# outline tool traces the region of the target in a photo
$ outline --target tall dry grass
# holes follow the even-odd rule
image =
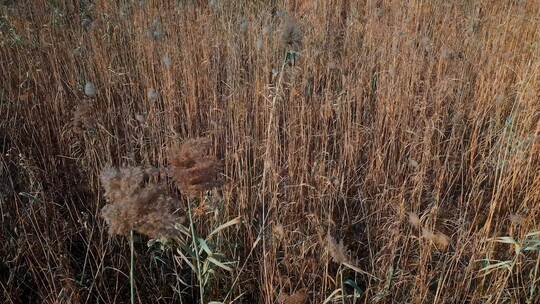
[[[224,187],[208,197],[207,210],[193,219],[201,233],[240,215],[244,225],[220,232],[215,249],[237,262],[234,273],[217,273],[206,300],[238,299],[235,303],[320,302],[360,294],[355,303],[539,303],[540,256],[537,250],[515,250],[540,225],[540,3],[536,1],[352,1],[348,0],[286,1],[36,1],[3,1],[0,7],[0,298],[2,303],[126,303],[129,296],[129,245],[120,237],[110,237],[99,210],[106,204],[98,174],[105,165],[166,167],[171,157],[169,147],[188,138],[207,136],[212,139],[211,153],[224,160]],[[170,252],[147,248],[143,235],[135,239],[137,299],[140,303],[190,303],[198,298],[193,274]],[[187,203],[168,179],[169,195]],[[332,252],[355,262],[352,269],[332,256]],[[298,49],[299,57],[291,63],[288,54]],[[512,261],[499,267],[490,267],[500,261]],[[509,236],[515,243],[493,238]],[[301,44],[289,38],[301,36]]]

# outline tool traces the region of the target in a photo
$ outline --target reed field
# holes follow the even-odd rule
[[[94,0],[0,0],[0,304],[55,303],[288,303],[540,303],[540,1],[420,0],[227,0]]]

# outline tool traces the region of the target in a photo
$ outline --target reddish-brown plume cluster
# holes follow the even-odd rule
[[[147,173],[139,167],[127,167],[119,169],[108,167],[101,172],[101,181],[105,191],[105,197],[109,203],[102,208],[102,215],[109,227],[109,233],[112,235],[127,235],[132,229],[153,238],[173,238],[179,234],[174,227],[175,223],[182,223],[184,219],[173,213],[174,209],[178,207],[178,202],[168,195],[164,186],[144,182],[147,177]]]
[[[280,304],[303,304],[307,303],[308,299],[308,295],[305,289],[296,292],[290,295],[286,294],[281,294],[278,300]]]
[[[171,157],[171,173],[179,188],[183,194],[189,197],[197,197],[206,191],[223,185],[223,178],[221,177],[222,163],[216,157],[211,154],[211,141],[207,138],[197,138],[187,140],[179,147],[173,150]]]
[[[73,117],[72,121],[73,131],[78,134],[82,133],[85,131],[91,130],[95,128],[97,122],[94,116],[95,111],[94,106],[90,101],[84,101],[76,106],[73,112]]]

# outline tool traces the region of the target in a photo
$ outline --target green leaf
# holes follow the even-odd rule
[[[220,231],[228,227],[241,223],[241,217],[239,216],[219,226],[210,233],[206,238],[207,240],[212,236],[216,234]]]
[[[529,240],[525,242],[523,251],[539,251],[540,253],[540,240]]]
[[[511,267],[512,261],[503,261],[493,264],[491,264],[481,269],[480,271],[485,271],[486,273],[487,274],[494,270],[498,269],[505,268],[508,270],[511,270]]]
[[[197,238],[199,245],[203,251],[204,250],[208,255],[212,255],[213,254],[206,242],[205,240],[201,238]]]
[[[512,238],[510,237],[499,237],[497,238],[491,239],[494,240],[496,242],[510,244],[517,244],[519,243]]]
[[[355,297],[360,297],[364,292],[364,290],[363,289],[359,287],[355,281],[351,279],[347,279],[344,283],[346,285],[352,287],[355,291]]]
[[[290,64],[295,65],[297,61],[298,61],[300,57],[300,53],[295,51],[288,51],[286,55],[286,57],[285,61]]]
[[[176,229],[187,236],[187,237],[191,237],[191,234],[188,228],[179,223],[176,223],[175,226]]]
[[[233,269],[224,264],[213,257],[211,256],[210,256],[206,259],[215,265],[227,271],[232,272],[233,270]]]
[[[150,239],[147,243],[147,247],[149,248],[156,244],[157,242],[157,240],[155,239]]]

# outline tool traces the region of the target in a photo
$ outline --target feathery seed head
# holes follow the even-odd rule
[[[152,238],[172,238],[178,235],[174,227],[175,224],[183,221],[183,219],[172,212],[178,206],[178,202],[166,194],[165,187],[157,184],[145,183],[146,173],[139,167],[126,167],[119,169],[107,167],[102,171],[100,177],[105,193],[105,197],[109,203],[102,208],[102,215],[109,227],[109,234],[114,235],[127,235],[131,230],[135,230]]]
[[[342,241],[341,239],[339,243],[328,233],[326,237],[326,248],[331,257],[333,258],[336,263],[340,264],[347,263],[349,262],[349,258],[347,254],[347,250],[343,243],[343,239]]]
[[[244,18],[240,24],[240,32],[244,34],[247,33],[247,32],[249,28],[249,22],[248,20]]]
[[[89,101],[84,101],[76,106],[73,112],[73,116],[72,121],[73,130],[77,133],[81,133],[86,130],[91,130],[95,128],[96,124],[96,120],[94,114],[95,110],[93,104]]]
[[[187,196],[195,197],[206,191],[222,186],[223,182],[221,177],[222,163],[210,154],[211,143],[208,138],[198,138],[185,141],[179,148],[173,150],[171,162],[171,172],[180,190]]]
[[[162,61],[163,65],[167,68],[170,68],[172,65],[172,60],[169,55],[165,55],[162,57]]]
[[[151,25],[149,29],[149,34],[152,39],[156,41],[159,41],[163,39],[165,35],[161,22],[159,19],[155,19]]]
[[[159,97],[159,93],[154,89],[152,88],[148,90],[147,96],[150,101],[156,101]]]
[[[281,38],[284,45],[289,51],[293,51],[297,52],[301,49],[303,40],[303,34],[297,22],[293,18],[289,16],[285,16],[284,21]]]
[[[87,81],[84,88],[84,92],[87,96],[92,98],[96,96],[97,91],[95,86],[92,82],[88,81]]]
[[[412,212],[409,212],[408,215],[408,222],[413,226],[416,228],[419,228],[421,226],[421,222],[419,216]]]

